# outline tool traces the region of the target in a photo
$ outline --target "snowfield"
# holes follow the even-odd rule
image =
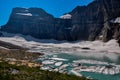
[[[32,14],[30,13],[17,13],[15,14],[27,16],[32,16]]]
[[[59,17],[62,19],[71,19],[72,17],[72,15],[70,14],[66,14]]]
[[[63,41],[51,40],[53,39],[49,40],[42,40],[34,38],[28,35],[25,36],[20,34],[12,34],[4,32],[2,32],[4,36],[5,37],[0,37],[0,40],[3,41],[7,42],[20,46],[27,48],[29,48],[31,52],[32,51],[41,52],[46,54],[49,53],[49,54],[64,53],[72,54],[88,57],[93,57],[93,56],[97,58],[103,58],[107,57],[112,59],[113,60],[117,60],[119,58],[120,54],[119,55],[120,51],[120,48],[116,40],[110,40],[109,42],[105,43],[101,41],[97,40],[98,41],[81,41],[71,42]],[[86,47],[91,48],[87,50],[85,49],[81,49],[83,48]]]

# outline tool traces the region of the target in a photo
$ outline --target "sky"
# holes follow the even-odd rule
[[[77,6],[80,6],[87,5],[94,0],[0,0],[0,26],[3,25],[4,25],[8,22],[10,14],[11,14],[13,8],[17,7],[21,7],[25,8],[24,7],[26,8],[35,7],[44,9],[45,11],[51,14],[55,17],[59,17],[63,14],[71,11]]]

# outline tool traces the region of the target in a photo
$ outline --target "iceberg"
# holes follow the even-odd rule
[[[54,64],[56,62],[51,60],[50,60],[46,60],[41,63],[45,65],[51,64]]]
[[[60,58],[56,58],[52,57],[54,58],[48,58],[50,59],[60,61],[69,61],[66,59]]]
[[[72,73],[76,75],[77,76],[83,76],[81,74],[73,70],[71,70],[70,73]]]
[[[55,63],[55,66],[59,66],[62,65],[63,62],[59,62]]]
[[[120,68],[110,65],[106,65],[108,66],[84,66],[76,67],[72,70],[74,70],[78,72],[93,72],[105,74],[109,75],[107,74],[112,75],[120,73]]]

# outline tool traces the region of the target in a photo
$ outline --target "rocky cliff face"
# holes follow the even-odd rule
[[[0,37],[3,36],[3,35],[0,31]]]
[[[113,39],[113,38],[118,40],[120,37],[120,4],[119,6],[120,2],[119,0],[104,0],[104,4],[103,8],[104,14],[104,27],[102,31],[103,31],[102,36],[103,34],[103,41],[107,41],[111,39]]]
[[[47,13],[43,10],[39,8],[31,8],[27,9],[23,8],[14,8],[11,15],[9,20],[7,24],[1,28],[1,30],[14,33],[21,33],[27,35],[31,35],[38,38],[53,38],[54,34],[54,17],[51,15]]]
[[[71,41],[72,40],[71,33],[70,35],[72,25],[71,24],[71,19],[63,19],[57,18],[56,20],[55,18],[55,22],[56,34],[56,39],[59,40],[67,40]]]
[[[69,33],[69,30],[67,28],[71,27],[71,19],[54,18],[54,17],[43,10],[39,8],[31,8],[27,9],[23,8],[14,8],[12,12],[9,20],[7,24],[3,26],[2,26],[1,30],[4,31],[6,31],[12,33],[21,33],[25,35],[30,35],[37,38],[44,39],[50,39],[65,40],[71,40]]]
[[[14,8],[10,17],[10,19],[7,24],[2,27],[1,30],[4,31],[15,33],[20,33],[34,36],[35,37],[42,39],[51,39],[51,38],[59,40],[89,40],[102,39],[103,41],[107,41],[114,38],[115,39],[119,40],[118,43],[120,40],[120,0],[95,0],[87,6],[78,6],[73,10],[67,14],[64,15],[59,18],[55,18],[51,15],[47,13],[43,10],[38,8],[31,8],[27,9],[23,8]]]
[[[110,20],[111,20],[120,16],[120,1],[118,0],[95,0],[95,1],[91,3],[87,6],[79,6],[77,7],[71,12],[72,16],[72,23],[73,29],[72,27],[72,32],[73,36],[75,34],[77,35],[73,37],[76,39],[80,39],[83,38],[81,39],[93,40],[98,39],[100,35],[103,35],[103,41],[107,41],[112,38],[113,38],[111,34],[112,34],[115,33],[118,38],[119,31],[117,31],[117,32],[116,34],[116,30],[120,29],[119,28],[119,26],[116,27],[114,32],[112,33],[111,32],[109,33],[108,27],[113,27],[114,25],[115,24],[111,25],[108,24],[110,24]],[[113,31],[112,28],[111,30]]]

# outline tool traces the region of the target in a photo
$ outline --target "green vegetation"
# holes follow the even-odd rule
[[[32,68],[25,66],[21,66],[11,65],[6,62],[2,61],[0,63],[0,80],[89,80],[83,77],[80,77],[72,75],[57,73],[59,72],[52,72],[40,70],[39,68]]]
[[[31,68],[27,66],[20,66],[8,64],[9,63],[4,61],[6,61],[6,58],[11,58],[19,60],[26,60],[33,61],[39,57],[40,56],[44,54],[40,53],[29,52],[25,51],[28,50],[21,47],[11,44],[1,41],[0,42],[0,46],[2,46],[6,48],[7,48],[9,49],[4,49],[0,48],[0,80],[89,80],[84,77],[80,77],[73,75],[64,74],[57,72],[53,72],[41,70],[38,68]]]

